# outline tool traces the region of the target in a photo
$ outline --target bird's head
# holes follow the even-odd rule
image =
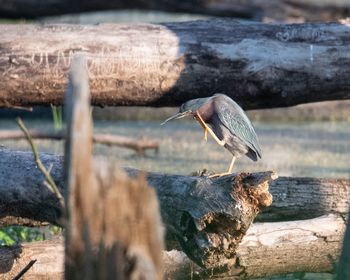
[[[169,121],[174,119],[178,119],[191,115],[193,116],[198,109],[210,99],[212,98],[210,97],[206,98],[203,98],[193,99],[186,102],[181,105],[178,113],[165,120],[161,125],[162,125]]]

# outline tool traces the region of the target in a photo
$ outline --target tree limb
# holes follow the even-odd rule
[[[144,150],[153,149],[156,151],[159,149],[159,144],[157,141],[145,138],[135,139],[130,137],[118,135],[108,134],[93,134],[93,142],[96,143],[110,146],[114,145],[135,150],[139,154],[143,155],[146,151]],[[27,130],[33,139],[44,139],[61,140],[65,139],[66,135],[65,130],[57,131],[49,131],[31,130]],[[22,132],[13,130],[0,130],[0,140],[13,140],[22,139],[26,137]]]

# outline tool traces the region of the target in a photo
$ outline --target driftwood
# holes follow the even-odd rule
[[[270,184],[270,192],[273,197],[273,201],[272,205],[264,210],[261,214],[257,216],[257,221],[277,221],[298,220],[314,218],[331,213],[339,214],[346,217],[350,204],[350,181],[347,179],[334,179],[299,177],[295,178],[287,177],[280,177]]]
[[[344,216],[347,214],[350,197],[350,187],[349,180],[300,178],[293,178],[281,177],[271,183],[271,194],[275,197],[271,207],[271,211],[267,209],[256,217],[261,221],[270,221],[316,217],[331,212]],[[6,176],[2,175],[0,182],[0,207],[2,215],[1,221],[8,215],[18,217],[25,217],[41,221],[48,221],[57,225],[61,214],[57,202],[50,192],[46,190],[42,184],[43,177],[35,168],[31,153],[25,152],[19,152],[3,149],[0,153],[0,168]],[[180,213],[188,205],[188,215],[182,214],[182,223],[187,222],[191,226],[191,216],[193,221],[192,230],[201,226],[201,219],[196,217],[201,215],[195,206],[205,202],[204,196],[216,207],[219,198],[223,203],[227,200],[221,191],[231,187],[229,178],[225,181],[213,181],[204,177],[193,177],[147,173],[148,183],[156,188],[162,211],[163,217],[167,231],[184,235],[190,232],[190,227],[180,232],[179,221],[176,217],[171,218],[176,208]],[[53,164],[52,174],[64,194],[66,192],[62,187],[62,162],[60,157],[42,153],[40,158],[46,166]],[[129,174],[134,175],[139,171],[129,169]],[[168,247],[174,246],[171,243]]]
[[[219,260],[223,263],[230,260],[229,255],[224,256],[220,259],[224,249],[219,246],[225,241],[231,248],[226,253],[232,253],[252,221],[261,208],[268,206],[272,201],[267,189],[268,183],[275,175],[269,172],[247,175],[243,174],[224,178],[209,179],[205,177],[195,177],[155,174],[147,174],[148,185],[155,186],[160,204],[163,221],[168,231],[176,236],[183,249],[198,263],[208,267],[221,264]],[[42,184],[42,175],[36,170],[30,153],[24,152],[15,152],[5,149],[0,151],[0,165],[3,175],[0,181],[0,192],[5,194],[0,197],[0,208],[2,216],[6,221],[6,216],[23,217],[41,221],[48,221],[55,224],[59,223],[62,214],[56,199]],[[66,193],[62,183],[62,158],[46,154],[41,154],[41,161],[46,165],[54,164],[51,173],[62,193]],[[139,172],[135,170],[129,170],[130,175],[135,176]],[[97,162],[97,166],[101,164]]]
[[[272,223],[256,223],[251,226],[237,249],[237,256],[235,269],[221,275],[215,275],[214,279],[248,279],[262,277],[266,277],[294,272],[328,272],[333,271],[341,250],[343,236],[346,226],[343,218],[332,214],[309,220]],[[181,252],[174,250],[164,253],[165,277],[170,276],[166,279],[184,279],[189,278],[188,275],[193,275],[193,279],[209,278],[210,272],[195,265]]]
[[[102,0],[83,1],[75,2],[73,6],[69,1],[63,0],[42,2],[38,0],[25,1],[13,0],[11,2],[0,0],[0,17],[23,18],[34,18],[44,16],[72,13],[78,13],[87,11],[125,9],[142,9],[205,14],[218,16],[237,17],[259,20],[267,19],[281,21],[333,21],[350,15],[350,5],[348,1],[344,0],[340,1],[324,0],[320,1],[306,0],[271,0],[267,1],[263,0],[204,0],[200,1],[190,0],[186,1],[166,0],[159,1],[155,0],[143,1],[137,1],[115,0],[112,1]]]
[[[31,153],[0,148],[0,221],[0,225],[21,224],[24,220],[15,217],[29,218],[33,220],[57,224],[62,214],[58,205],[52,194],[46,189],[42,182],[44,178],[36,167]],[[350,184],[348,179],[330,179],[281,177],[270,183],[270,192],[273,197],[273,204],[256,217],[259,221],[277,221],[295,219],[303,219],[314,218],[329,213],[333,213],[345,216],[348,212],[350,201]],[[165,195],[161,198],[161,191],[166,189],[175,193],[170,196],[181,194],[181,189],[176,187],[181,183],[190,186],[194,181],[198,184],[212,184],[212,180],[201,177],[195,177],[171,175],[152,173],[146,173],[149,184],[157,189],[159,199],[165,205],[172,202],[167,200]],[[63,186],[63,158],[56,155],[41,153],[40,158],[45,166],[53,165],[51,173],[63,194],[67,193]],[[129,169],[129,174],[134,174],[139,171]],[[30,225],[31,220],[26,220],[26,225]],[[189,199],[184,194],[184,198]],[[169,209],[173,204],[169,204]]]
[[[107,145],[109,146],[114,145],[135,150],[138,154],[143,155],[147,149],[153,149],[158,152],[159,146],[159,142],[145,138],[136,139],[129,137],[117,135],[107,134],[93,134],[93,142],[95,143]],[[66,135],[65,131],[47,131],[33,130],[29,130],[30,136],[37,139],[44,139],[61,140],[65,139]],[[22,131],[9,130],[0,130],[0,140],[11,140],[24,139],[25,137]]]
[[[237,249],[236,263],[230,272],[220,275],[214,275],[214,279],[235,279],[265,277],[290,272],[328,272],[334,270],[334,266],[340,253],[345,226],[344,220],[339,216],[332,214],[313,219],[301,221],[254,224],[250,227]],[[51,241],[28,243],[15,247],[3,248],[0,252],[2,259],[0,263],[0,270],[5,272],[2,279],[7,280],[11,279],[9,271],[18,271],[34,258],[38,260],[28,272],[24,280],[33,279],[63,279],[63,240],[56,239]],[[172,250],[163,252],[164,272],[164,279],[182,280],[187,279],[208,279],[212,274],[212,270],[206,270],[194,264],[183,252]],[[14,263],[14,256],[19,256],[18,260]]]
[[[74,53],[81,52],[86,53],[92,96],[91,104],[102,106],[127,105],[176,106],[189,99],[207,96],[220,92],[229,95],[246,109],[264,108],[290,106],[302,103],[350,98],[349,89],[350,83],[348,76],[350,45],[350,30],[348,25],[332,23],[289,25],[273,25],[253,23],[244,23],[231,20],[212,20],[158,25],[146,24],[123,25],[109,24],[92,26],[72,25],[0,25],[0,71],[2,75],[0,82],[0,107],[62,104],[69,66]]]

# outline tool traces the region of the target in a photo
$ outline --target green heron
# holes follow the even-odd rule
[[[178,113],[164,121],[162,124],[174,119],[178,119],[189,115],[194,117],[200,124],[204,130],[204,139],[207,140],[207,133],[209,132],[219,145],[224,147],[232,153],[233,157],[227,172],[213,176],[221,176],[231,174],[236,157],[237,158],[245,154],[247,156],[254,161],[257,161],[261,156],[261,149],[254,129],[250,121],[242,109],[237,103],[227,96],[223,94],[216,94],[211,97],[194,99],[186,102],[181,105]]]

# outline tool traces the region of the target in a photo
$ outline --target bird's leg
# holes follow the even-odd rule
[[[209,176],[209,178],[219,177],[232,174],[233,165],[234,165],[236,157],[234,155],[233,157],[229,167],[228,171],[224,173],[214,174]]]
[[[198,121],[204,130],[204,140],[207,141],[207,133],[208,131],[207,126],[199,114],[197,110],[197,115],[195,117]]]
[[[198,111],[196,113],[196,118],[199,122],[200,123],[204,130],[204,138],[206,141],[207,137],[207,133],[208,131],[220,146],[224,146],[225,143],[224,140],[220,140],[215,134],[212,130],[204,121],[200,115]]]
[[[234,155],[233,157],[228,170],[227,173],[230,174],[232,173],[232,171],[236,158]]]

